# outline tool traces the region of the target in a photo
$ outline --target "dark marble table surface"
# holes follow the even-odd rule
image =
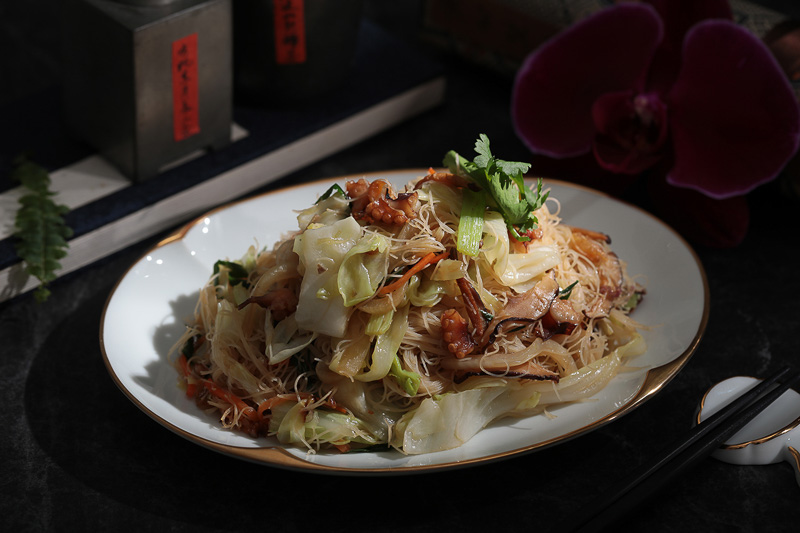
[[[127,268],[165,235],[155,236],[53,283],[50,300],[38,305],[29,294],[0,305],[0,452],[0,528],[4,531],[264,531],[287,532],[401,531],[406,532],[559,530],[560,522],[605,491],[617,478],[648,459],[665,443],[691,425],[699,398],[713,384],[732,375],[762,376],[786,362],[800,367],[800,275],[800,244],[797,201],[784,197],[773,183],[751,195],[751,230],[742,245],[728,249],[695,247],[708,278],[711,301],[708,326],[699,348],[682,371],[659,393],[635,411],[591,433],[544,450],[485,465],[428,474],[373,477],[340,477],[287,471],[249,463],[215,453],[171,433],[142,413],[118,390],[105,369],[98,341],[99,323],[108,294]],[[514,134],[509,116],[509,79],[469,73],[458,60],[447,60],[448,90],[444,105],[283,179],[264,190],[323,177],[436,164],[448,148],[470,149],[477,132],[486,132],[507,158],[525,159],[528,154]],[[800,490],[787,463],[764,466],[734,466],[708,458],[619,521],[633,531],[796,531],[800,520]]]

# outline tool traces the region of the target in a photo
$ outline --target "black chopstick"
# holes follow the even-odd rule
[[[786,366],[764,379],[760,383],[716,413],[688,431],[667,447],[651,462],[637,470],[610,492],[608,498],[581,509],[577,517],[564,531],[599,531],[614,522],[681,473],[711,453],[743,427],[759,413],[800,380],[800,372]],[[772,388],[778,381],[782,381],[779,386]]]

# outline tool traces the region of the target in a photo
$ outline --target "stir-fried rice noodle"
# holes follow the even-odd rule
[[[193,320],[179,344],[183,385],[199,406],[218,415],[224,427],[316,450],[335,447],[343,451],[377,445],[394,447],[404,453],[425,453],[459,446],[492,421],[509,416],[552,416],[556,404],[588,398],[608,383],[630,357],[645,351],[638,325],[628,314],[644,291],[627,276],[624,262],[615,256],[603,235],[561,223],[559,200],[550,197],[535,213],[539,223],[528,242],[514,242],[500,214],[486,210],[480,251],[474,258],[457,250],[463,188],[431,179],[416,188],[413,182],[403,192],[417,194],[413,215],[399,224],[357,219],[352,198],[336,193],[299,213],[299,229],[269,249],[250,248],[240,259],[224,261],[201,290]],[[431,253],[435,259],[392,290],[382,290]],[[465,353],[444,337],[472,342]],[[465,325],[460,331],[447,320],[457,314]],[[239,280],[232,264],[241,265],[247,276]],[[530,314],[538,302],[544,302],[541,312]],[[515,316],[520,308],[530,316]]]

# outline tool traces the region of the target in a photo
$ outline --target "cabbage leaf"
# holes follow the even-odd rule
[[[518,415],[535,408],[541,393],[532,389],[529,382],[521,380],[488,380],[472,377],[471,388],[437,397],[426,398],[418,408],[404,415],[397,424],[391,445],[408,454],[422,454],[456,448],[468,441],[489,423],[502,417],[510,415]]]
[[[333,224],[335,222],[344,218],[348,215],[349,201],[344,194],[337,192],[333,193],[329,190],[312,206],[301,211],[297,216],[298,226],[302,231],[310,227],[308,226],[316,227]]]
[[[386,266],[386,260],[390,244],[389,237],[376,233],[372,233],[363,236],[345,255],[340,266],[337,277],[338,290],[344,301],[344,306],[351,307],[372,297],[385,276]]]
[[[342,262],[348,253],[361,238],[362,228],[353,217],[346,217],[329,225],[308,229],[295,238],[294,249],[304,270],[295,318],[299,327],[306,330],[342,339],[345,333],[351,309],[346,306],[338,286],[338,273]]]
[[[493,212],[487,212],[484,222],[484,242],[479,259],[483,261],[491,268],[502,283],[520,293],[526,291],[535,285],[541,275],[548,270],[557,266],[561,261],[558,251],[555,247],[547,245],[529,245],[527,253],[510,253],[510,242],[505,225],[500,214]]]
[[[385,334],[379,335],[376,339],[374,348],[369,361],[369,368],[366,372],[355,375],[355,379],[361,381],[375,381],[384,378],[390,371],[394,360],[408,326],[408,320],[409,306],[405,306],[395,311],[393,320],[388,330]]]
[[[298,331],[298,326],[294,314],[290,315],[273,326],[272,321],[271,312],[267,311],[266,317],[264,322],[265,328],[265,354],[268,358],[270,364],[277,364],[287,359],[305,349],[317,336],[317,332],[311,332],[304,335],[297,335]]]
[[[355,443],[370,445],[378,444],[380,440],[367,429],[362,421],[354,415],[332,411],[317,409],[307,411],[303,402],[285,402],[272,409],[273,414],[270,420],[270,432],[274,432],[281,443],[301,444],[310,447],[325,444],[341,445]]]

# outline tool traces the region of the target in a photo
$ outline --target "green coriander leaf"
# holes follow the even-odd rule
[[[523,241],[530,240],[526,232],[537,227],[538,221],[533,212],[542,207],[548,195],[542,193],[542,182],[539,178],[535,191],[526,186],[524,176],[532,166],[528,163],[512,162],[498,159],[492,154],[488,137],[481,133],[474,146],[477,155],[471,163],[453,150],[445,154],[444,163],[452,173],[471,178],[486,194],[486,205],[502,214],[510,233],[518,240]]]
[[[484,169],[479,167],[474,163],[461,156],[456,152],[451,150],[445,156],[443,163],[453,174],[470,177],[478,185],[484,190],[488,190],[488,180]]]
[[[500,160],[496,160],[496,165],[501,171],[514,179],[520,186],[524,186],[524,174],[527,173],[531,166],[529,163],[515,162],[509,162]]]
[[[490,167],[494,159],[491,153],[489,138],[484,134],[480,134],[475,146],[475,150],[478,155],[474,160],[474,163],[479,167],[486,169]]]

